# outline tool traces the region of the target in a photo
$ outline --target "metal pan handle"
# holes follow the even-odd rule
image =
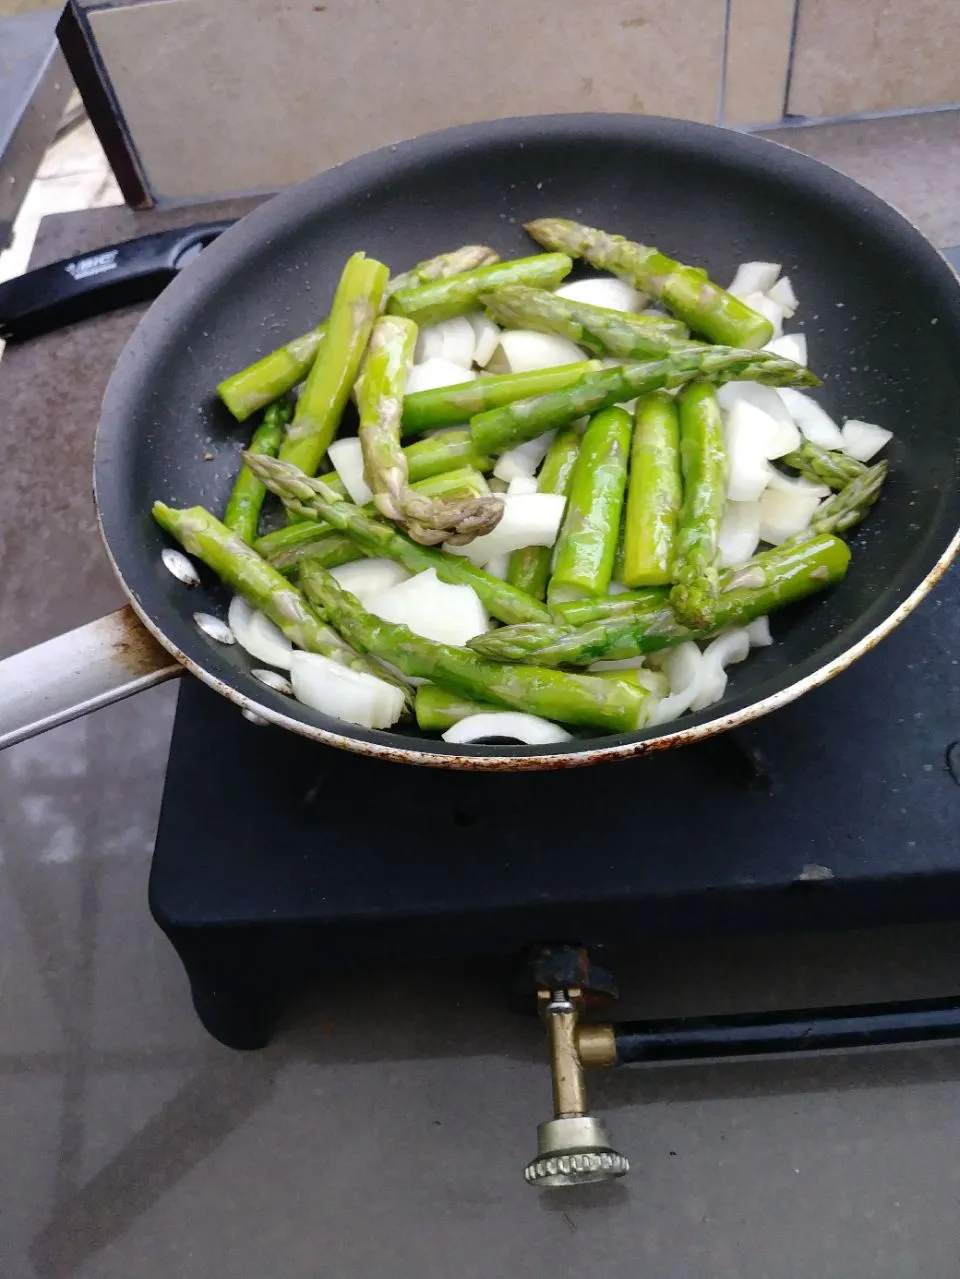
[[[182,673],[182,666],[148,634],[129,606],[93,622],[0,661],[0,749],[16,743],[129,696]]]

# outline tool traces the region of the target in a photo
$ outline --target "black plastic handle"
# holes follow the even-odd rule
[[[33,270],[0,285],[0,337],[10,342],[20,341],[120,307],[155,298],[183,267],[235,221],[231,219],[146,235]]]

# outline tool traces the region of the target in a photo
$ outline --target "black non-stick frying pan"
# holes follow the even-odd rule
[[[229,230],[174,282],[147,314],[122,354],[106,395],[96,446],[95,491],[106,549],[135,611],[162,651],[115,619],[0,664],[0,742],[67,718],[76,699],[91,708],[184,666],[249,712],[323,742],[395,760],[453,767],[521,769],[583,764],[681,744],[772,711],[842,670],[896,625],[925,595],[951,560],[960,539],[960,287],[946,261],[900,214],[854,182],[811,159],[757,138],[678,121],[614,115],[570,115],[507,120],[447,130],[363,156],[278,196]],[[205,637],[191,620],[196,609],[223,613],[227,599],[213,581],[189,591],[160,566],[165,539],[148,514],[153,500],[223,509],[246,434],[213,396],[217,381],[315,323],[326,312],[343,261],[358,248],[387,262],[394,271],[463,242],[490,242],[505,258],[532,251],[521,223],[546,214],[568,215],[652,243],[726,281],[741,260],[783,262],[802,301],[798,322],[809,334],[812,365],[823,378],[822,402],[834,415],[873,419],[893,429],[892,473],[880,503],[853,539],[853,567],[840,587],[774,618],[775,643],[737,668],[724,702],[668,726],[618,737],[595,737],[556,747],[452,746],[404,732],[367,731],[324,716],[265,688],[251,676],[245,655]],[[75,699],[67,692],[71,671],[84,685]],[[103,655],[105,631],[114,651]]]

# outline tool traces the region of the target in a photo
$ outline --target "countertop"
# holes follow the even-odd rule
[[[0,1266],[4,1279],[274,1279],[491,1279],[631,1273],[654,1279],[948,1279],[956,1273],[960,1054],[954,1047],[807,1060],[592,1073],[590,1101],[635,1169],[624,1183],[556,1194],[527,1190],[520,1175],[549,1106],[549,1083],[538,1025],[509,1011],[497,975],[475,966],[356,972],[303,998],[270,1048],[244,1057],[221,1048],[200,1030],[178,961],[146,910],[146,882],[176,690],[168,685],[5,752],[0,761]],[[103,385],[138,312],[128,310],[7,351],[1,362],[3,502],[0,511],[0,655],[90,619],[121,602],[97,539],[89,482],[92,442]],[[617,965],[627,1014],[648,1016],[955,993],[960,986],[960,925],[868,933],[643,945]],[[886,193],[939,242],[960,242],[960,141],[931,116],[780,134]],[[116,208],[58,216],[44,222],[34,260],[46,261],[157,227],[231,215],[228,206],[144,215]]]

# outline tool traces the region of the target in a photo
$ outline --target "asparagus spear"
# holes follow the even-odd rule
[[[334,531],[326,521],[307,519],[301,519],[266,534],[254,543],[254,549],[276,566],[285,568],[296,562],[303,548],[321,539],[330,537]],[[489,495],[489,487],[481,473],[469,466],[419,480],[412,488],[427,498],[456,496],[477,498]],[[372,502],[361,509],[372,517],[378,514],[377,507]],[[337,485],[330,484],[331,489],[342,496],[346,496],[338,479]],[[362,558],[362,553],[358,550],[355,558]]]
[[[558,601],[606,594],[611,578],[626,482],[632,425],[631,415],[622,408],[614,407],[595,414],[584,433],[575,466],[563,524],[556,546],[553,571],[547,589],[547,597],[551,607]]]
[[[387,310],[414,320],[421,325],[430,325],[462,314],[476,307],[481,294],[507,285],[528,284],[551,288],[559,284],[572,268],[571,258],[564,253],[550,253],[495,264],[411,288],[398,289],[390,298]]]
[[[805,439],[799,449],[779,459],[789,466],[800,471],[803,476],[815,482],[825,483],[835,490],[842,489],[846,484],[860,475],[867,469],[865,464],[842,453],[826,450]]]
[[[307,376],[327,331],[326,318],[317,327],[291,341],[248,367],[222,381],[217,388],[220,399],[240,422],[291,389]],[[469,245],[418,264],[412,270],[391,279],[386,289],[387,295],[399,288],[410,287],[491,264],[499,260],[495,251],[484,246]]]
[[[687,344],[688,331],[681,322],[665,317],[632,315],[558,296],[546,290],[518,285],[499,289],[482,297],[481,301],[493,318],[507,327],[530,329],[567,338],[597,355],[636,360],[660,358],[678,346]]]
[[[720,410],[713,387],[707,383],[696,382],[683,389],[678,398],[681,458],[684,490],[674,549],[673,578],[676,583],[669,598],[679,617],[695,630],[711,629],[719,584],[717,565],[720,524],[726,503],[726,456]]]
[[[794,545],[786,544],[757,556],[748,564],[724,574],[725,587],[717,600],[712,631],[701,631],[684,626],[668,603],[654,604],[579,627],[524,625],[506,627],[470,640],[468,647],[486,657],[506,661],[529,662],[548,667],[589,665],[596,660],[621,660],[690,640],[703,640],[715,631],[742,625],[837,582],[845,575],[850,556],[848,547],[831,534],[821,534]]]
[[[289,510],[313,519],[324,519],[336,528],[349,534],[368,555],[394,559],[414,574],[434,567],[441,581],[472,586],[490,614],[503,622],[549,621],[549,614],[543,605],[507,583],[488,574],[465,558],[420,545],[390,526],[365,514],[362,510],[344,500],[321,481],[307,477],[294,467],[279,460],[248,455],[246,461],[270,490],[279,496]]]
[[[300,573],[303,590],[342,635],[364,651],[398,667],[406,676],[430,679],[449,690],[476,699],[566,723],[594,727],[609,732],[630,732],[644,725],[649,692],[627,681],[488,662],[464,649],[429,641],[400,624],[385,621],[364,610],[355,596],[343,590],[326,571],[307,560]]]
[[[581,441],[580,435],[572,427],[558,433],[551,443],[538,475],[538,491],[568,496]],[[511,553],[506,581],[539,600],[545,599],[553,553],[550,547],[531,546]]]
[[[237,533],[246,543],[252,544],[257,536],[260,514],[266,490],[262,483],[252,474],[246,466],[242,466],[238,474],[226,508],[223,521],[226,527]],[[286,399],[269,406],[260,425],[254,433],[249,446],[249,451],[274,457],[278,454],[282,443],[285,428],[292,414],[292,407]]]
[[[773,337],[773,324],[744,303],[709,280],[704,271],[681,264],[653,248],[563,218],[544,218],[527,224],[526,229],[536,241],[545,247],[583,258],[596,268],[609,271],[657,298],[692,329],[714,342],[732,346],[760,348]]]
[[[456,723],[472,715],[488,713],[502,709],[488,702],[479,702],[459,694],[448,692],[432,683],[425,683],[417,688],[415,699],[415,713],[418,725],[422,731],[441,734]]]
[[[889,471],[889,463],[885,460],[866,468],[837,492],[823,502],[814,514],[809,529],[795,535],[788,541],[791,545],[817,535],[826,533],[839,534],[858,524],[878,499],[880,491]]]
[[[670,582],[677,526],[683,499],[680,454],[680,432],[677,408],[673,398],[666,391],[658,391],[638,401],[632,446],[623,540],[623,564],[617,579],[629,587],[662,585]]]
[[[493,529],[503,514],[503,501],[488,494],[481,497],[435,498],[411,489],[406,457],[400,443],[400,420],[404,387],[412,363],[417,334],[417,324],[403,317],[387,315],[377,321],[356,390],[360,420],[359,431],[366,477],[379,512],[404,527],[413,539],[428,546],[448,541],[461,544]]]
[[[475,381],[438,389],[416,392],[404,398],[402,428],[405,435],[461,423],[482,412],[500,407],[514,401],[572,385],[588,373],[599,371],[603,366],[599,359],[580,363],[523,373],[481,377]]]
[[[386,266],[358,252],[348,260],[341,277],[327,324],[327,334],[299,398],[295,417],[289,428],[279,456],[309,474],[314,474],[334,437],[381,304],[388,275]]]
[[[408,686],[359,653],[319,618],[298,590],[235,534],[201,506],[178,510],[155,501],[152,510],[156,521],[187,550],[205,563],[235,592],[242,595],[255,607],[261,611],[298,647],[329,657],[352,669],[359,670],[400,686],[413,704]]]
[[[669,600],[669,591],[663,587],[648,587],[648,588],[629,591],[594,599],[586,599],[555,603],[550,607],[559,624],[575,628],[596,621],[626,616],[644,610],[662,608]]]
[[[472,418],[470,426],[476,447],[484,453],[501,453],[550,429],[589,414],[661,388],[674,388],[698,378],[714,383],[736,380],[750,380],[777,386],[818,385],[817,377],[801,366],[770,353],[706,346],[676,351],[662,360],[620,365],[586,374],[570,385],[493,408]]]

